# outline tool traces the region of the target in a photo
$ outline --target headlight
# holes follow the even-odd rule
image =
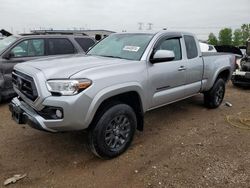
[[[92,84],[91,80],[86,79],[82,79],[80,80],[48,80],[46,84],[48,89],[51,93],[63,95],[68,95],[66,96],[73,95],[78,94],[78,93],[87,88]]]

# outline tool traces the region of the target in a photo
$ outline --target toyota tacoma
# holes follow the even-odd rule
[[[70,57],[52,58],[34,61],[16,65],[12,74],[13,85],[18,97],[14,98],[9,106],[14,120],[20,124],[28,124],[34,128],[50,132],[58,132],[82,130],[87,130],[89,145],[93,153],[102,158],[108,159],[113,158],[126,151],[132,141],[136,130],[143,131],[143,118],[145,113],[156,108],[187,98],[200,93],[204,93],[204,103],[209,108],[216,108],[222,103],[225,91],[225,83],[230,79],[236,58],[232,55],[216,53],[201,53],[198,40],[193,34],[184,32],[175,32],[161,31],[156,33],[121,33],[113,34],[98,43],[84,55],[75,55]]]

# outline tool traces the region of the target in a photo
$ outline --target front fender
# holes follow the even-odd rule
[[[145,113],[146,109],[145,96],[144,97],[142,86],[135,82],[128,82],[130,83],[125,83],[111,86],[103,89],[96,94],[91,103],[86,116],[85,123],[89,125],[94,117],[95,114],[99,107],[102,103],[105,100],[115,96],[121,94],[128,92],[134,91],[138,93],[140,97],[142,105],[143,110]]]

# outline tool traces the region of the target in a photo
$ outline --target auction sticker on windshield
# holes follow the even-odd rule
[[[126,51],[135,52],[139,52],[137,51],[141,48],[137,46],[124,46],[123,50]]]

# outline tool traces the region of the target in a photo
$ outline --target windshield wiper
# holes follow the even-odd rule
[[[125,59],[123,58],[118,56],[106,55],[101,55],[99,56],[106,57],[114,58]]]
[[[131,59],[117,56],[107,55],[99,55],[93,54],[95,55],[91,54],[87,54],[85,55],[94,56],[99,56],[103,57],[116,58],[120,59],[131,60]]]

